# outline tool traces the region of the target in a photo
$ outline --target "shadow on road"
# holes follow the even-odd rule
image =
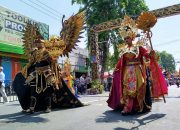
[[[107,95],[108,96],[104,95],[78,95],[81,97],[79,98],[84,97],[110,97]]]
[[[18,103],[15,103],[11,104],[7,104],[7,106],[20,106],[20,104]]]
[[[96,119],[96,122],[99,123],[105,123],[120,122],[124,122],[134,124],[138,124],[136,123],[140,124],[136,126],[129,129],[124,128],[120,128],[120,127],[113,129],[116,130],[138,130],[139,128],[140,127],[154,121],[164,117],[166,114],[159,113],[153,114],[147,113],[141,114],[137,114],[126,116],[122,116],[120,112],[121,111],[107,111],[103,113],[104,115]]]
[[[29,114],[25,114],[21,112],[17,112],[17,113],[8,114],[4,115],[0,115],[0,123],[14,123],[19,122],[24,123],[28,123],[32,122],[37,123],[41,122],[42,123],[48,122],[50,120],[37,116],[39,115],[39,111],[36,115],[36,113],[31,115]]]
[[[165,98],[180,98],[180,96],[174,97],[176,96],[169,96]]]

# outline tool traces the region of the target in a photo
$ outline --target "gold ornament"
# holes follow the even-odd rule
[[[120,32],[119,32],[121,36],[123,39],[127,37],[133,38],[132,39],[136,37],[138,29],[137,31],[137,29],[135,21],[133,19],[126,15],[122,21],[120,29]]]
[[[81,42],[77,39],[84,37],[79,36],[84,32],[80,32],[83,30],[83,27],[85,23],[85,12],[84,11],[77,14],[72,16],[67,20],[64,21],[62,27],[63,25],[63,29],[61,31],[60,35],[61,39],[65,42],[66,46],[66,48],[63,53],[63,55],[69,56],[68,55],[68,53],[72,51],[73,48],[74,50],[76,45],[77,46],[76,42]]]
[[[151,29],[155,24],[157,21],[157,19],[155,15],[149,12],[142,12],[140,16],[138,18],[136,22],[136,24],[137,28],[142,30],[145,31],[143,32],[150,31],[150,27]]]
[[[23,36],[24,50],[26,56],[29,56],[26,58],[30,59],[31,55],[31,54],[34,50],[35,44],[34,46],[34,41],[38,39],[39,40],[41,40],[44,44],[47,50],[53,58],[58,58],[58,56],[63,56],[61,55],[68,56],[68,53],[72,51],[72,49],[75,49],[76,43],[79,42],[78,38],[83,38],[80,36],[82,33],[83,27],[85,23],[85,11],[75,14],[77,15],[72,15],[69,19],[65,20],[62,24],[63,27],[60,33],[60,36],[54,36],[52,37],[48,40],[42,40],[43,38],[41,35],[37,26],[30,23],[27,23],[26,27],[25,28]]]
[[[36,39],[42,39],[42,38],[41,34],[40,34],[37,26],[33,24],[29,23],[27,23],[26,27],[25,25],[25,30],[22,38],[23,40],[24,45],[23,43],[24,52],[28,59],[31,57],[31,54],[34,50],[35,45],[33,44]]]
[[[52,36],[48,42],[48,40],[44,41],[44,45],[46,49],[53,58],[58,58],[61,54],[62,56],[64,49],[65,51],[66,45],[63,40],[56,36]]]
[[[118,44],[117,47],[119,51],[120,51],[126,47],[128,45],[125,43],[121,43],[123,44]]]

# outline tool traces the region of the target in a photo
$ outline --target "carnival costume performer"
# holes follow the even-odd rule
[[[32,53],[32,57],[30,62],[31,70],[30,69],[28,70],[29,72],[25,82],[30,86],[30,92],[31,98],[29,111],[32,113],[34,113],[35,106],[37,102],[38,96],[41,94],[43,94],[44,100],[43,98],[46,109],[45,112],[50,112],[51,110],[51,97],[53,86],[57,85],[56,84],[56,80],[53,72],[51,66],[52,58],[49,53],[45,48],[43,43],[40,39],[36,39],[34,42],[36,48],[35,49]],[[33,72],[30,72],[31,71]]]
[[[73,81],[74,79],[70,72],[71,72],[71,65],[68,57],[65,61],[64,66],[63,72],[64,74],[64,79],[68,87],[71,91],[74,95],[75,93],[75,91],[73,85]]]
[[[67,20],[63,22],[63,28],[59,36],[53,36],[48,40],[42,40],[42,37],[39,31],[37,26],[30,23],[28,23],[25,30],[23,39],[24,41],[24,48],[25,54],[28,58],[28,63],[22,70],[22,71],[17,74],[13,82],[13,87],[18,97],[20,103],[23,110],[31,110],[28,112],[33,113],[34,111],[45,110],[45,112],[50,112],[51,108],[72,107],[79,107],[85,105],[79,101],[69,89],[65,83],[61,75],[61,70],[57,62],[57,57],[64,55],[68,56],[68,53],[72,51],[73,47],[74,49],[79,38],[81,31],[85,22],[85,16],[84,12],[82,12],[72,16]]]
[[[142,42],[133,43],[134,40],[137,34],[137,29],[136,24],[134,20],[127,16],[126,15],[121,24],[120,33],[120,34],[124,39],[125,43],[120,45],[119,47],[120,51],[120,57],[114,71],[113,76],[113,81],[112,88],[110,92],[109,99],[107,100],[108,106],[112,108],[113,109],[119,109],[119,107],[122,111],[121,110],[122,115],[126,115],[131,113],[134,112],[142,112],[145,110],[149,111],[150,109],[151,111],[151,102],[148,103],[146,99],[146,95],[148,91],[146,90],[148,89],[146,79],[147,78],[146,74],[146,70],[144,62],[144,58],[149,59],[150,61],[150,66],[151,74],[153,78],[156,82],[154,85],[153,97],[157,98],[163,94],[167,94],[167,86],[164,79],[162,74],[160,68],[156,69],[159,70],[155,72],[152,65],[157,64],[157,58],[158,58],[154,50],[149,53],[146,49],[142,47]],[[159,73],[159,77],[157,77],[157,73]]]

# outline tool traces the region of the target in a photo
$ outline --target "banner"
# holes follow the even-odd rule
[[[35,21],[25,16],[10,10],[0,6],[0,43],[9,44],[9,45],[18,46],[22,46],[23,42],[22,41],[23,31],[27,22],[32,22],[30,23],[34,24],[38,25],[41,35],[45,38],[43,39],[49,39],[49,26],[43,23]]]

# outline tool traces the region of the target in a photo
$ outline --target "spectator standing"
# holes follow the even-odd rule
[[[107,79],[108,85],[108,87],[107,85],[108,90],[109,92],[112,85],[112,75],[110,73]]]
[[[91,81],[92,81],[90,76],[88,75],[85,80],[87,87],[87,89],[91,88]]]
[[[86,89],[85,75],[86,74],[82,74],[82,76],[80,78],[80,85],[81,83],[80,92],[81,94],[85,93]]]
[[[5,103],[6,101],[8,103],[9,102],[7,96],[5,92],[5,84],[4,83],[5,79],[5,75],[3,71],[3,67],[1,65],[0,68],[0,92],[3,98],[3,102]]]
[[[104,90],[107,91],[108,91],[107,84],[107,78],[104,78],[103,83],[104,81]]]
[[[80,79],[78,78],[76,78],[74,82],[75,95],[76,97],[80,97],[78,96],[78,92],[80,92],[80,86],[81,88],[80,83]]]
[[[174,78],[175,80],[175,82],[178,88],[179,88],[179,78],[178,77]]]

